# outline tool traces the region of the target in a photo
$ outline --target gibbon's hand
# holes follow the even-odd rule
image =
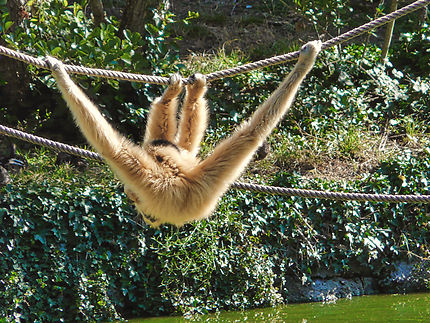
[[[300,54],[298,62],[300,63],[307,62],[307,65],[311,64],[312,66],[318,54],[321,50],[322,42],[319,40],[315,40],[317,41],[312,41],[307,43],[301,47]]]
[[[63,63],[59,60],[51,56],[46,56],[45,58],[45,62],[46,62],[51,71],[56,72],[61,71],[59,70],[64,70]]]
[[[320,52],[322,44],[321,40],[316,40],[314,41],[308,42],[308,43],[302,46],[301,50],[302,54],[311,54],[315,56]]]

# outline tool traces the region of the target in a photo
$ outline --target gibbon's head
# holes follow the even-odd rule
[[[313,66],[313,65],[318,54],[321,50],[322,42],[319,40],[315,40],[317,41],[312,41],[307,43],[303,45],[300,51],[299,62],[303,64],[305,64],[309,67]]]

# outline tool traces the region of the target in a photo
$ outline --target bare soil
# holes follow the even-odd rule
[[[290,44],[297,43],[302,43],[308,40],[312,31],[310,24],[298,14],[293,5],[287,9],[284,5],[282,12],[273,10],[265,5],[265,1],[199,1],[186,0],[172,2],[171,10],[178,18],[185,18],[189,11],[199,12],[200,17],[193,21],[193,30],[186,30],[183,40],[179,42],[181,54],[185,55],[189,53],[214,52],[221,48],[229,50],[234,49],[239,49],[245,53],[249,53],[259,48],[270,48],[280,40]]]

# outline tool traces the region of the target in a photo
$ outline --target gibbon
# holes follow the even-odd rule
[[[170,77],[168,86],[163,95],[152,102],[143,143],[139,145],[133,143],[119,133],[107,122],[98,109],[68,75],[60,61],[51,57],[45,58],[61,92],[82,132],[89,142],[103,157],[113,171],[123,183],[126,195],[131,199],[147,224],[153,227],[168,223],[179,227],[189,222],[206,218],[213,212],[219,199],[239,176],[251,159],[254,153],[278,123],[291,105],[300,85],[313,66],[321,47],[321,41],[312,41],[301,47],[299,59],[294,68],[277,89],[253,114],[249,120],[243,122],[230,136],[219,143],[208,157],[201,161],[197,156],[198,149],[208,123],[208,110],[205,95],[207,89],[205,77],[199,74],[193,76],[194,82],[186,86],[186,92],[180,117],[177,121],[178,96],[183,88],[180,76],[175,74]]]

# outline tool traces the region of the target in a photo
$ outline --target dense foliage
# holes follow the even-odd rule
[[[364,273],[383,279],[395,260],[428,258],[430,254],[430,211],[428,205],[344,202],[272,196],[232,190],[222,200],[215,215],[209,220],[187,225],[180,229],[165,226],[155,231],[142,223],[105,166],[93,164],[84,172],[65,166],[56,166],[52,155],[41,150],[28,155],[29,168],[13,177],[14,183],[0,190],[0,254],[0,315],[7,320],[52,321],[108,320],[150,315],[198,313],[265,306],[289,301],[287,275],[309,283],[320,272],[328,271],[338,275],[354,276]],[[301,91],[295,107],[269,140],[273,150],[272,159],[258,163],[245,176],[253,180],[288,187],[402,194],[428,194],[430,188],[429,111],[430,29],[426,26],[399,34],[390,61],[381,65],[379,47],[363,41],[324,51]],[[101,26],[94,26],[79,2],[54,1],[32,3],[37,18],[24,21],[22,26],[13,26],[3,5],[0,25],[1,38],[10,47],[41,56],[52,54],[76,64],[153,74],[166,74],[181,68],[170,37],[174,17],[167,12],[154,11],[154,20],[147,23],[147,35],[126,31],[120,36],[118,19],[110,16]],[[203,155],[238,122],[247,116],[271,93],[290,66],[279,66],[213,82],[208,94],[212,110],[211,126],[203,146]],[[79,77],[79,82],[101,107],[114,124],[138,138],[150,99],[160,91],[159,87]],[[0,120],[40,129],[65,117],[67,110],[59,96],[47,89],[54,86],[48,74],[29,67],[32,78],[29,86],[37,97],[48,97],[22,120],[17,117],[23,112],[0,103]],[[360,177],[317,179],[293,167],[304,159],[313,165],[324,157],[354,165],[367,162],[370,149],[375,156],[372,164]],[[344,27],[349,9],[339,1],[298,1],[294,2],[302,15],[316,24],[319,31],[326,31],[333,19],[335,28]],[[209,61],[184,62],[186,75],[197,70],[204,73],[247,62],[246,54],[219,52]],[[263,1],[273,9],[284,1]]]
[[[0,223],[3,229],[0,239],[1,315],[8,319],[61,321],[106,320],[115,318],[176,313],[202,313],[222,309],[237,309],[266,306],[288,301],[288,288],[284,280],[289,274],[309,282],[318,271],[327,270],[344,275],[353,275],[358,272],[370,272],[376,277],[385,278],[392,260],[403,258],[409,253],[428,257],[429,243],[428,224],[430,220],[428,206],[375,203],[340,202],[262,195],[232,190],[224,198],[217,212],[210,220],[188,225],[178,230],[168,226],[155,230],[141,225],[132,208],[105,168],[96,167],[76,180],[77,170],[64,166],[40,166],[51,164],[49,154],[40,154],[46,160],[30,159],[32,166],[17,178],[15,184],[2,189],[0,199]],[[363,186],[361,181],[343,185],[325,181],[309,180],[286,173],[279,174],[273,183],[286,186],[339,190],[356,190],[385,193],[423,193],[429,190],[425,179],[430,177],[430,153],[418,159],[406,153],[386,162]],[[94,174],[106,174],[105,178],[95,178]]]

